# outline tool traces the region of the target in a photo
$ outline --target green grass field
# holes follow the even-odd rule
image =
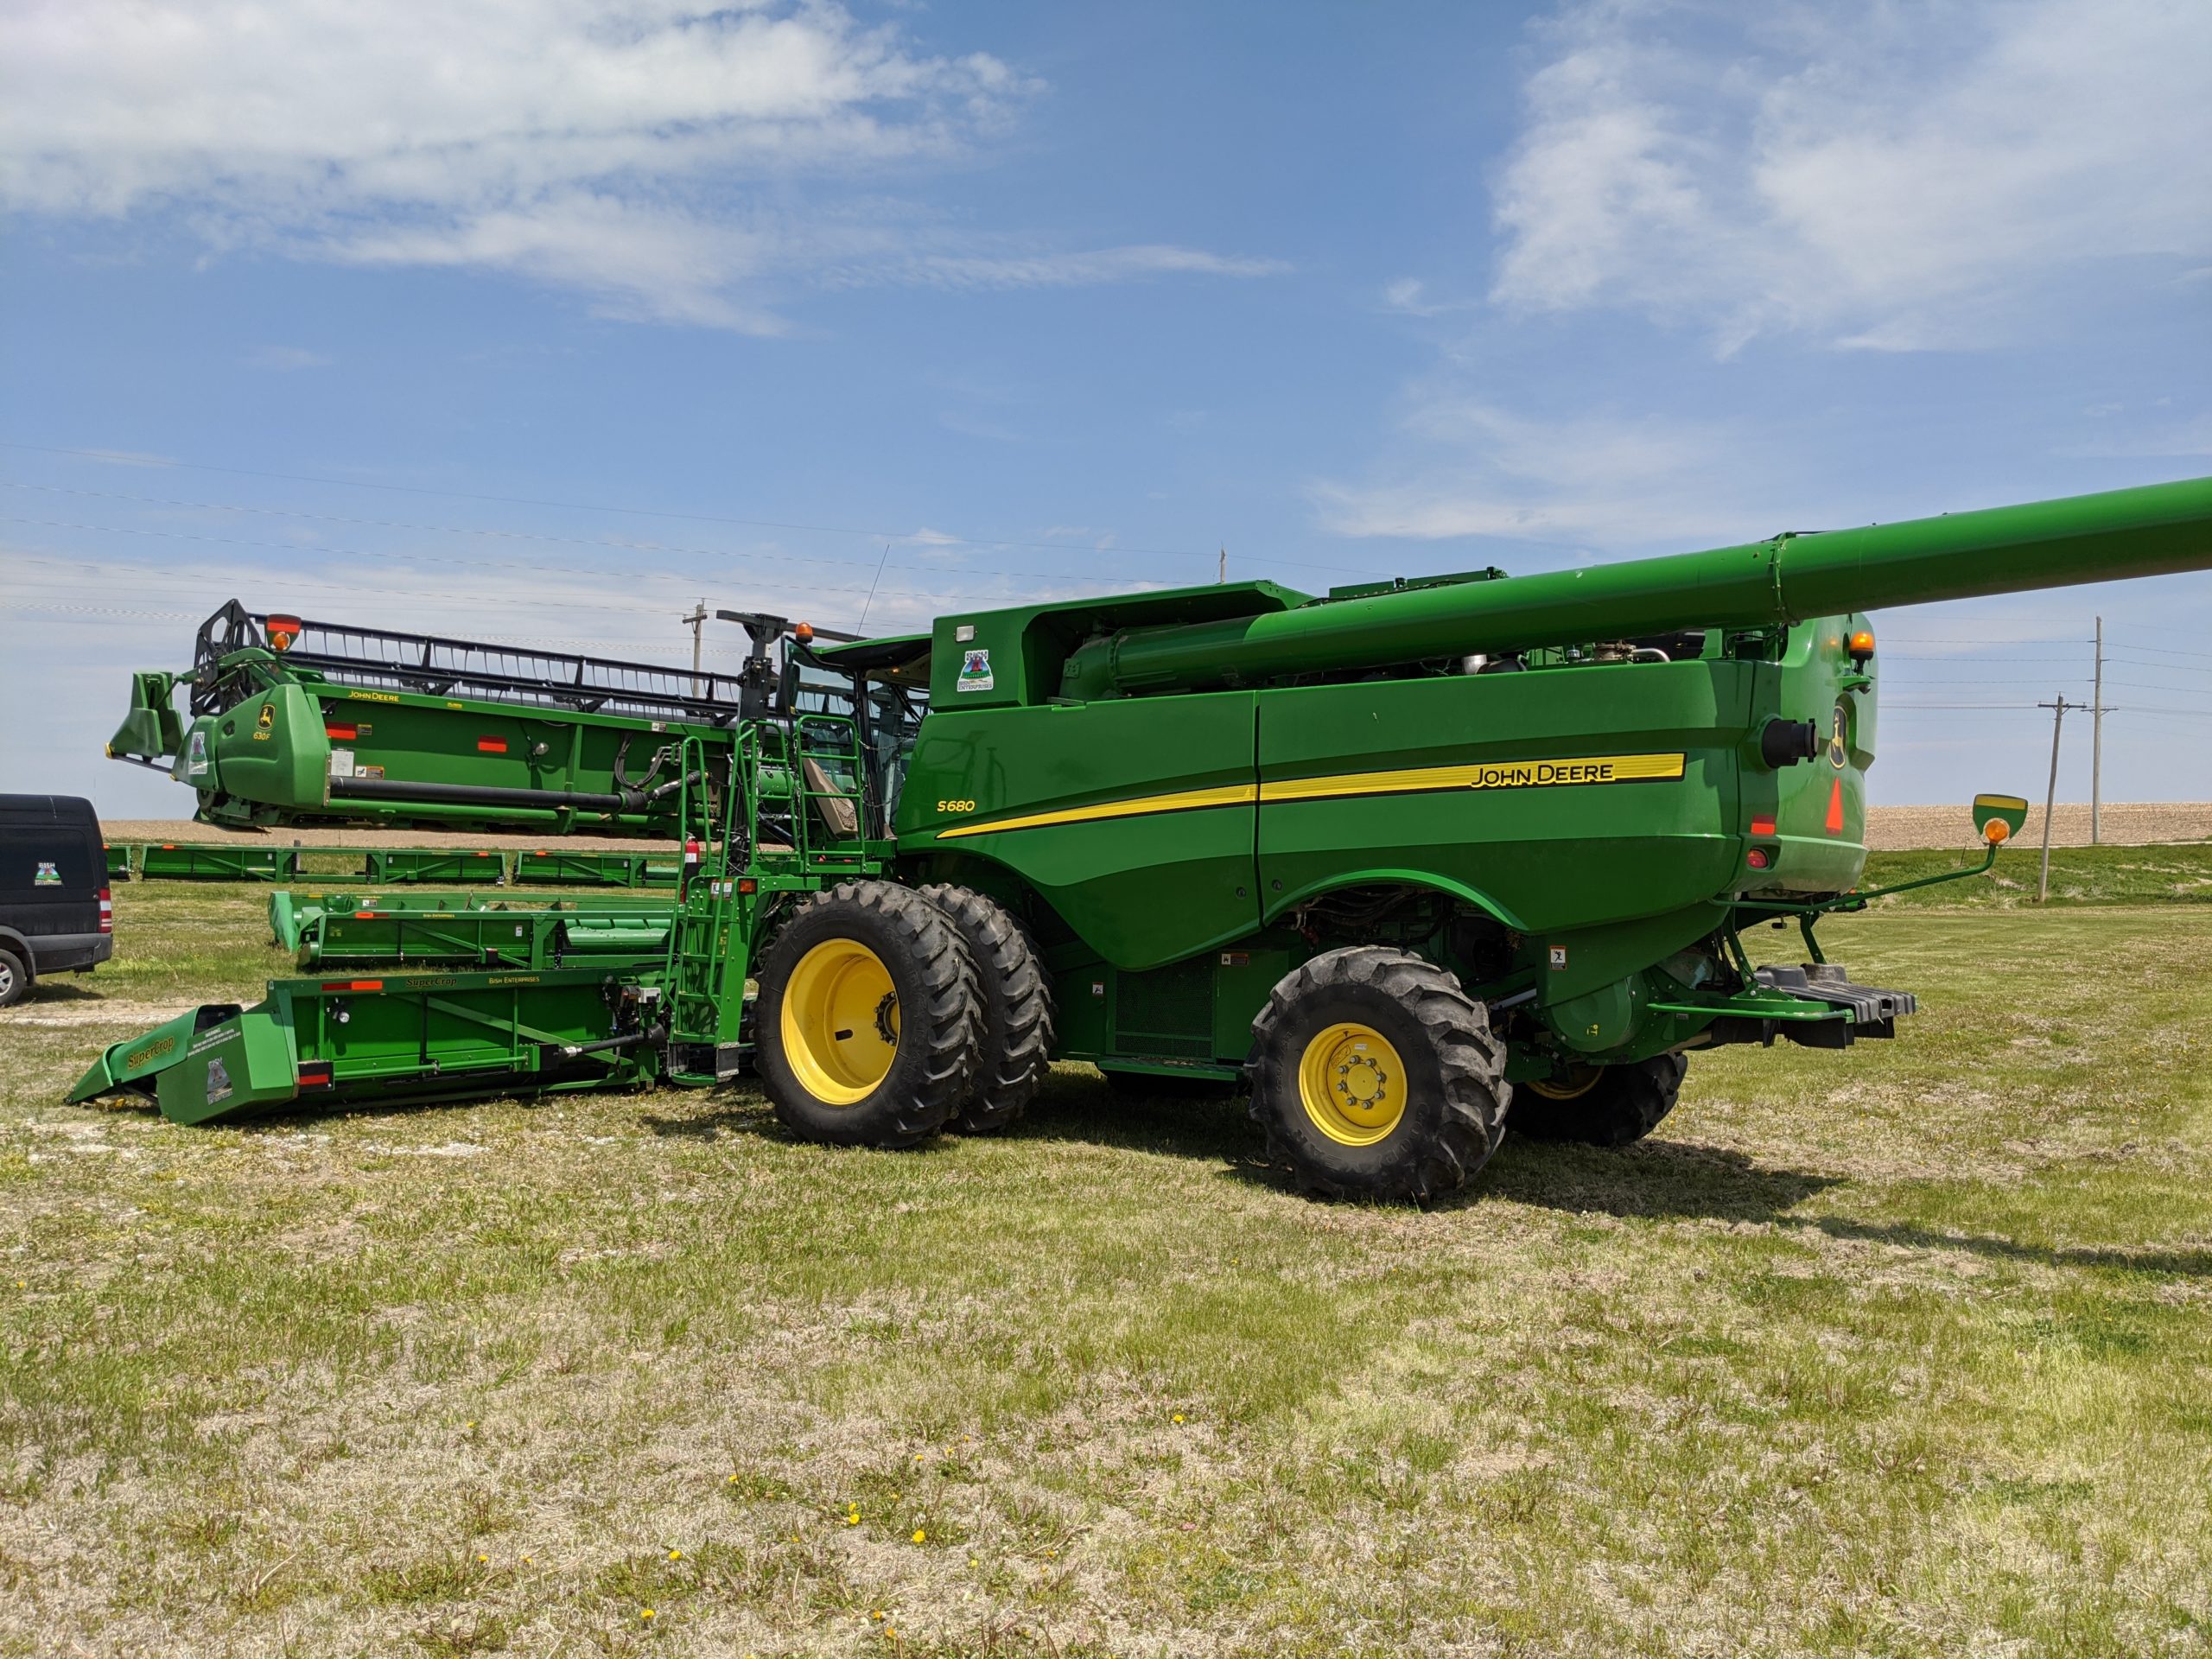
[[[1121,1103],[1085,1068],[1066,1067],[1016,1133],[899,1155],[796,1145],[750,1090],[555,1100],[198,1131],[60,1101],[98,1047],[198,999],[248,999],[283,960],[260,946],[265,888],[122,888],[117,963],[0,1016],[0,1648],[11,1654],[2190,1654],[2212,1645],[2212,907],[2173,902],[2031,910],[1886,906],[1824,935],[1859,979],[1922,993],[1904,1039],[1844,1052],[1732,1050],[1694,1060],[1681,1106],[1649,1143],[1620,1154],[1510,1143],[1459,1201],[1428,1213],[1309,1203],[1260,1166],[1241,1103]]]

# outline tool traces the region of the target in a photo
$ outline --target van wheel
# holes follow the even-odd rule
[[[978,1065],[982,1024],[976,971],[960,932],[943,912],[912,889],[881,881],[845,882],[801,906],[778,934],[760,963],[755,1021],[759,1075],[779,1118],[803,1138],[835,1144],[910,1147],[933,1135],[963,1103]]]
[[[1428,1203],[1459,1187],[1487,1161],[1501,1141],[1511,1089],[1504,1078],[1505,1050],[1489,1029],[1485,1012],[1447,971],[1407,951],[1378,945],[1336,950],[1310,960],[1278,983],[1254,1026],[1255,1046],[1251,1115],[1266,1130],[1271,1158],[1289,1166],[1308,1188],[1332,1197]]]
[[[949,1126],[963,1133],[986,1133],[1007,1127],[1025,1111],[1047,1073],[1054,1034],[1054,1012],[1051,985],[1029,934],[1009,912],[992,899],[969,889],[944,883],[921,887],[920,894],[945,913],[963,938],[976,971],[982,1021],[980,1064],[969,1092]]]
[[[11,951],[0,949],[0,1007],[10,1006],[22,1000],[28,993],[31,985],[30,976],[23,962]]]

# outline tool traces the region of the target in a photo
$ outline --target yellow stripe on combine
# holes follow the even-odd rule
[[[1526,788],[1678,779],[1685,775],[1686,755],[1671,753],[1510,761],[1346,774],[1264,783],[1259,793],[1262,804],[1381,794],[1471,789]]]
[[[950,827],[937,832],[939,839],[1257,803],[1263,804],[1408,792],[1582,785],[1680,779],[1685,775],[1686,755],[1678,753],[1498,762],[1355,773],[1224,786],[1139,798]]]
[[[1244,784],[1141,798],[952,827],[938,832],[940,840],[982,834],[1230,805],[1250,804],[1259,797],[1256,785]]]

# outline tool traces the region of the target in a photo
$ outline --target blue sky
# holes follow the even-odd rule
[[[1495,563],[1522,571],[2201,474],[2212,469],[2212,10],[2186,3],[1702,4],[691,8],[648,0],[482,6],[67,3],[13,6],[1,21],[0,787],[91,793],[110,816],[181,814],[182,788],[100,760],[134,666],[184,666],[196,620],[220,603],[676,661],[693,599],[887,628],[995,601],[1212,579],[1216,565],[1300,587]],[[2105,616],[2112,655],[2107,798],[2212,798],[2212,575],[1895,613],[1883,619],[1887,696],[1877,799],[1946,802],[1986,786],[2041,792],[2051,695],[2086,696],[2091,615]],[[2087,745],[2070,739],[2061,792],[2087,797]]]

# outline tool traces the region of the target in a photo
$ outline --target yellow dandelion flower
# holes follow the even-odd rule
[[[1185,1423],[1186,1420],[1183,1414],[1177,1413],[1173,1415],[1172,1420],[1174,1424],[1180,1425]]]
[[[925,1541],[926,1534],[925,1529],[918,1528],[912,1535],[912,1541],[916,1544],[920,1544]]]
[[[651,1620],[656,1616],[656,1611],[649,1606],[640,1610],[641,1619]]]
[[[524,1554],[520,1559],[522,1564],[526,1565],[532,1564],[532,1556]]]
[[[488,1556],[484,1554],[479,1554],[476,1558],[479,1564],[486,1564],[488,1560]]]
[[[668,1554],[668,1559],[671,1560],[677,1560],[682,1558],[683,1552],[678,1548],[671,1548]]]
[[[734,1473],[728,1477],[728,1483],[732,1484],[738,1484],[739,1479],[739,1476]]]

